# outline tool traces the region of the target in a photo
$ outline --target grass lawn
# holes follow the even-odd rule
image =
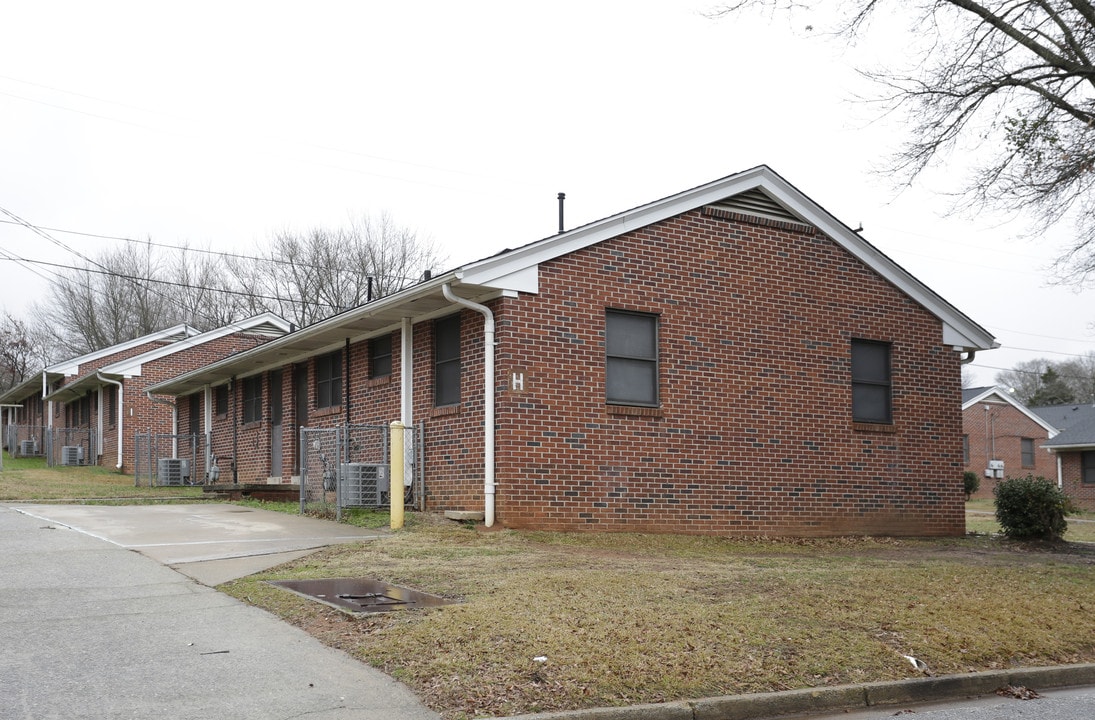
[[[922,659],[936,675],[989,669],[1095,661],[1095,547],[1078,541],[1091,538],[1092,515],[1071,519],[1066,544],[1022,544],[984,533],[946,539],[845,538],[820,540],[740,539],[662,535],[544,533],[478,529],[427,516],[410,515],[407,528],[373,543],[332,547],[295,562],[221,586],[221,590],[266,609],[408,684],[428,705],[450,719],[662,701],[920,676],[904,655]],[[0,501],[87,498],[133,502],[200,493],[200,488],[132,488],[132,478],[95,468],[44,468],[6,459],[0,478]],[[432,610],[355,617],[269,585],[267,579],[372,577],[459,600],[459,604]],[[991,501],[969,505],[969,528],[979,533],[995,532]],[[385,513],[364,513],[358,521],[385,525]],[[296,512],[296,503],[258,506]]]
[[[1020,544],[985,536],[938,540],[848,538],[825,540],[731,539],[661,535],[573,534],[477,530],[425,517],[404,530],[378,542],[327,549],[294,563],[220,587],[225,592],[267,609],[408,684],[431,707],[449,719],[628,704],[921,676],[903,655],[921,658],[936,675],[989,669],[1095,661],[1095,547],[1077,544]],[[461,600],[461,604],[434,610],[354,617],[271,586],[266,580],[367,576]]]
[[[0,501],[44,501],[48,502],[75,501],[133,502],[175,498],[202,499],[203,493],[201,487],[134,487],[133,475],[123,475],[109,469],[98,467],[47,466],[43,458],[12,458],[5,452],[0,479]]]
[[[992,535],[1000,533],[1000,527],[995,518],[995,508],[992,499],[975,499],[966,503],[966,528],[968,533],[974,533]],[[1068,527],[1065,533],[1065,540],[1072,542],[1090,542],[1095,543],[1095,513],[1084,512],[1067,516]]]

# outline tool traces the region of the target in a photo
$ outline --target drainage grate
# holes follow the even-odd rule
[[[435,607],[452,604],[456,601],[371,579],[349,578],[332,579],[287,581],[270,581],[270,584],[281,587],[310,599],[318,601],[339,609],[362,613],[386,612],[396,610]]]

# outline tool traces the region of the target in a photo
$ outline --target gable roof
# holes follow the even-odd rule
[[[87,392],[104,384],[101,376],[107,376],[117,380],[133,377],[139,377],[145,364],[239,332],[277,337],[281,336],[290,331],[290,323],[279,316],[268,312],[202,333],[190,336],[103,367],[65,385],[47,396],[48,400],[68,401],[79,398]]]
[[[456,307],[444,298],[441,288],[448,283],[458,295],[480,303],[496,297],[538,292],[539,266],[543,263],[690,211],[712,207],[762,218],[770,222],[814,226],[937,317],[943,325],[943,342],[964,353],[998,347],[992,335],[913,277],[901,267],[766,166],[760,166],[594,222],[466,265],[362,306],[344,312],[256,348],[150,388],[152,392],[181,396],[207,386],[297,361],[339,347],[348,340],[353,342],[394,330],[405,317],[416,322],[452,312]]]
[[[0,395],[0,403],[18,403],[35,394],[43,392],[43,386],[63,378],[80,374],[81,366],[142,345],[154,342],[172,343],[198,334],[197,330],[186,324],[179,324],[168,328],[52,364],[37,372],[26,380]]]
[[[1014,398],[1010,392],[998,387],[983,387],[979,388],[963,389],[963,399],[962,410],[964,411],[983,402],[993,402],[1001,404],[1006,404],[1011,406],[1046,430],[1048,438],[1054,438],[1059,432],[1058,427],[1050,423],[1043,417]]]
[[[1055,451],[1095,448],[1095,405],[1073,403],[1069,404],[1036,407],[1031,409],[1047,421],[1063,429],[1058,435],[1044,445],[1048,449]]]

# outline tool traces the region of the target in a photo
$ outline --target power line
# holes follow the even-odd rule
[[[317,270],[330,270],[327,266],[298,262],[272,257],[257,256],[206,249],[184,245],[179,245],[154,241],[150,239],[140,240],[132,238],[41,226],[31,226],[47,231],[107,240],[115,240],[132,244],[137,244],[185,252],[190,252],[222,258],[229,258],[254,262],[266,263]],[[391,275],[393,276],[378,276],[390,280],[412,281],[418,278],[411,276]],[[30,226],[27,223],[0,219],[0,224]]]

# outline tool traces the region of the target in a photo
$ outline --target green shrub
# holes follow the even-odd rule
[[[964,489],[967,501],[971,499],[972,495],[977,492],[980,486],[980,477],[976,472],[970,471],[964,471],[963,475],[964,483]]]
[[[1071,507],[1069,499],[1055,484],[1042,477],[1029,474],[1025,477],[1008,478],[994,488],[996,518],[1001,526],[1003,534],[1010,538],[1025,539],[1060,540],[1068,526],[1065,516]]]

